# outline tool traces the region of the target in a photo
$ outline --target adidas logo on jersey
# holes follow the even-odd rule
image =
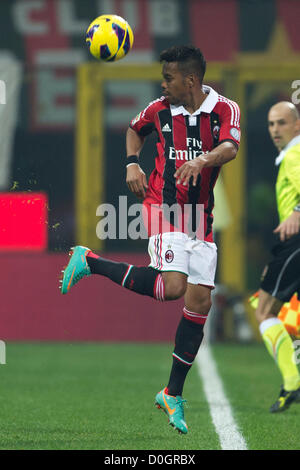
[[[171,132],[171,129],[168,123],[166,124],[162,127],[162,132]]]

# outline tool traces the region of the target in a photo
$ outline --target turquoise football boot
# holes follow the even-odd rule
[[[77,246],[72,248],[69,254],[71,258],[67,266],[63,272],[62,270],[63,275],[60,288],[62,294],[67,294],[71,288],[73,286],[80,280],[84,277],[91,275],[91,271],[86,259],[86,255],[90,250],[89,248],[82,246]]]
[[[166,389],[164,389],[156,395],[155,404],[158,409],[162,409],[167,415],[169,420],[169,424],[175,428],[179,433],[187,434],[188,430],[187,424],[184,420],[184,413],[183,404],[186,403],[186,400],[183,400],[181,396],[172,396],[165,393]]]

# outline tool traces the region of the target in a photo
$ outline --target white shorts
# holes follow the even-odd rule
[[[149,266],[162,272],[173,271],[182,272],[188,276],[187,282],[194,284],[200,284],[214,287],[215,276],[217,261],[217,248],[215,243],[189,238],[187,234],[175,232],[154,235],[149,238],[148,250],[151,261]]]

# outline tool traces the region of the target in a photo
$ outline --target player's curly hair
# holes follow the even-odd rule
[[[191,45],[184,45],[180,46],[173,46],[161,52],[160,57],[160,62],[177,62],[179,70],[185,75],[191,73],[196,73],[199,78],[200,82],[202,83],[206,70],[206,61],[200,49],[195,47]]]

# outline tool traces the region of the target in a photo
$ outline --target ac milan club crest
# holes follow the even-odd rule
[[[171,250],[167,250],[165,254],[165,259],[167,263],[171,263],[173,261],[174,257],[174,252]]]

